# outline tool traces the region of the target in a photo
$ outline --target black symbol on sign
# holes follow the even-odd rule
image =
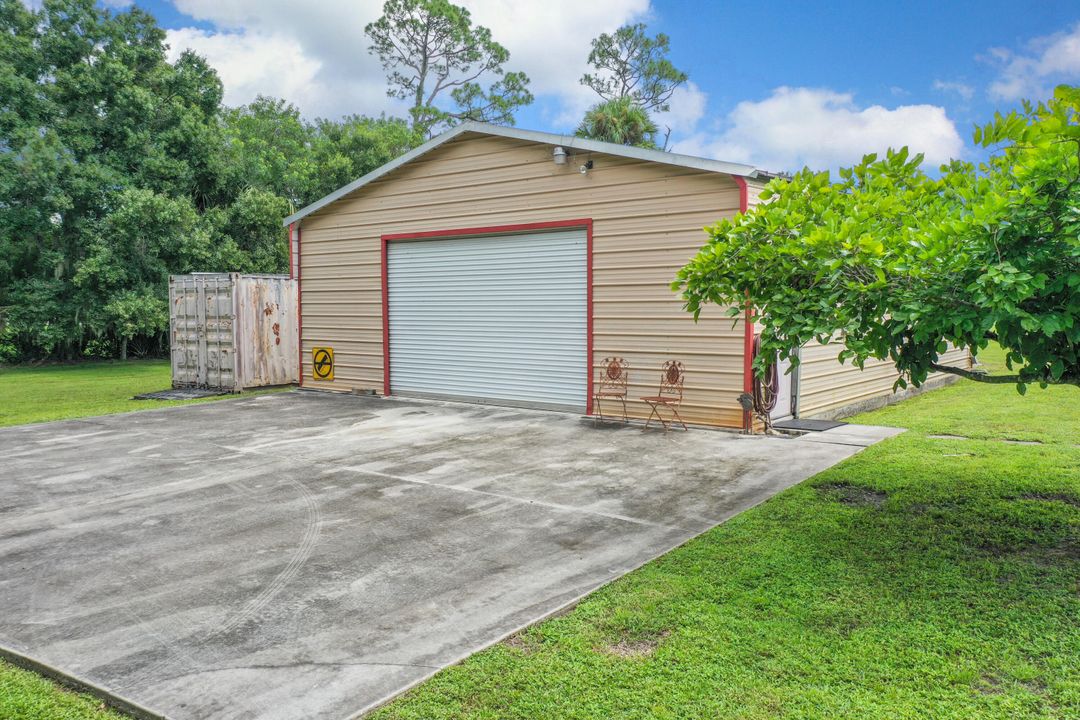
[[[333,367],[332,358],[327,350],[321,349],[314,352],[313,360],[313,367],[315,375],[319,377],[328,377]]]

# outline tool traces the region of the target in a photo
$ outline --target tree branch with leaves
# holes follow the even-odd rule
[[[1002,115],[975,131],[975,142],[994,151],[987,162],[978,166],[954,160],[933,177],[921,170],[922,156],[890,150],[883,159],[868,154],[859,165],[841,170],[839,182],[809,169],[769,183],[754,210],[709,227],[710,240],[672,283],[696,317],[706,303],[728,306],[736,316],[749,298],[762,329],[757,371],[763,371],[770,357],[793,358],[796,349],[811,341],[826,342],[840,334],[844,347],[839,357],[861,366],[869,358],[890,359],[901,374],[897,386],[921,385],[932,372],[945,372],[982,382],[1014,382],[1022,394],[1029,384],[1080,384],[1080,88],[1061,86],[1050,101]],[[1004,347],[1010,375],[990,376],[938,362],[950,344],[977,352],[993,341]]]
[[[589,109],[576,131],[576,136],[625,145],[653,149],[657,148],[656,138],[658,128],[644,109],[637,105],[627,96],[599,104]]]
[[[627,98],[647,112],[665,112],[669,110],[669,101],[676,89],[688,80],[687,74],[674,66],[667,57],[670,50],[670,38],[662,33],[650,38],[646,33],[646,25],[640,23],[621,27],[612,34],[604,33],[594,39],[588,61],[595,71],[584,75],[579,82],[593,90],[605,101]]]
[[[510,57],[509,52],[492,38],[490,30],[482,26],[474,26],[469,11],[445,0],[386,0],[381,17],[364,28],[372,43],[369,50],[378,56],[388,74],[388,96],[411,102],[410,112],[414,128],[426,134],[438,127],[466,120],[472,120],[513,125],[515,110],[531,103],[534,96],[528,91],[529,78],[522,72],[505,72],[503,67]],[[444,109],[447,98],[453,101],[454,110]],[[485,89],[481,82],[489,77],[492,81]]]
[[[585,74],[579,82],[593,90],[603,99],[588,110],[577,130],[578,136],[631,146],[656,148],[659,129],[649,113],[669,111],[669,101],[676,89],[687,81],[688,76],[673,65],[667,57],[670,47],[669,38],[664,34],[648,37],[644,23],[622,26],[612,34],[604,33],[593,40],[588,60],[595,72]],[[667,134],[661,143],[667,148]]]

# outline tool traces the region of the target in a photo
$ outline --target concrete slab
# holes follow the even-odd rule
[[[744,509],[858,451],[884,432],[843,430],[860,443],[741,436],[708,430],[666,434],[603,426],[562,413],[296,392],[200,405],[0,430],[3,486],[0,519],[0,644],[173,718],[344,718],[373,707],[416,682],[552,612]]]

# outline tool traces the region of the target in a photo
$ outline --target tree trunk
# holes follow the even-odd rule
[[[128,339],[125,337],[121,337],[121,360],[126,362],[127,358],[127,353]]]

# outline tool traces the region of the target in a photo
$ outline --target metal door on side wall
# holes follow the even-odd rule
[[[390,391],[510,405],[566,408],[579,411],[587,406],[587,238],[585,228],[511,235],[392,241],[387,246],[387,266]]]
[[[771,421],[779,421],[788,419],[792,417],[793,403],[792,389],[793,375],[790,371],[791,367],[790,360],[783,360],[778,362],[777,372],[778,376],[778,391],[775,405],[770,415]]]

